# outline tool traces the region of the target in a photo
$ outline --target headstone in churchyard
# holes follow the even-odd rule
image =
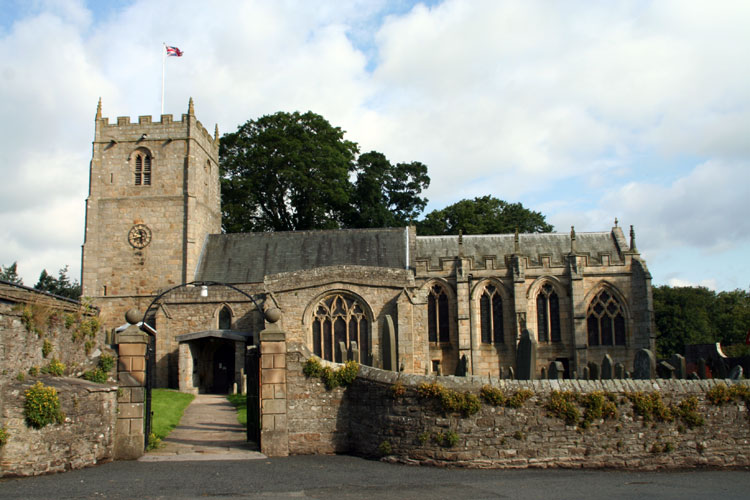
[[[697,372],[692,372],[688,375],[687,379],[690,380],[700,380],[700,378]]]
[[[590,371],[588,366],[584,366],[582,372],[582,380],[589,380],[590,378]]]
[[[387,370],[396,371],[397,367],[396,340],[395,328],[391,315],[385,315],[384,330],[383,365],[383,369]]]
[[[577,379],[577,374],[575,370],[571,370],[570,373],[570,379],[574,380]]]
[[[631,371],[625,370],[624,375],[624,379],[631,379],[632,377]]]
[[[563,380],[564,370],[564,364],[560,361],[552,361],[549,366],[548,375],[550,380]]]
[[[735,365],[731,371],[730,370],[729,378],[733,380],[738,380],[742,379],[743,375],[743,367],[740,365]]]
[[[625,367],[623,364],[619,362],[615,364],[614,369],[614,375],[616,379],[624,379],[625,377]]]
[[[707,374],[707,370],[706,361],[704,358],[699,358],[698,361],[698,374],[699,378],[704,380],[708,378]]]
[[[714,363],[715,369],[715,373],[718,373],[718,378],[725,379],[728,377],[728,370],[726,362],[720,358],[716,358]]]
[[[337,354],[336,358],[338,362],[343,363],[347,361],[348,359],[348,351],[345,343],[343,342],[338,342],[337,349]]]
[[[673,354],[669,362],[675,369],[675,378],[680,379],[685,379],[687,371],[686,366],[686,362],[685,357],[679,354]]]
[[[456,372],[456,376],[465,376],[467,375],[468,367],[468,361],[466,356],[464,353],[460,359],[457,365]]]
[[[358,363],[363,363],[360,359],[360,355],[357,343],[356,341],[351,341],[348,353],[348,359],[351,360],[355,361]]]
[[[633,376],[634,379],[645,380],[649,380],[655,378],[656,364],[654,353],[647,349],[640,349],[635,353]]]
[[[508,367],[507,374],[507,379],[510,380],[515,380],[515,372],[513,367]]]
[[[587,365],[589,369],[589,376],[588,380],[599,380],[600,378],[600,368],[598,364],[594,362],[589,362]]]
[[[669,363],[665,361],[660,361],[657,366],[657,373],[659,378],[664,379],[670,379],[674,378],[675,368]]]
[[[547,378],[547,371],[545,367],[542,367],[541,370],[541,375],[540,379],[542,380],[546,380]]]
[[[524,329],[522,333],[517,349],[517,354],[516,365],[517,371],[516,376],[518,380],[533,380],[535,376],[536,364],[536,343],[529,329]]]
[[[613,360],[609,354],[605,354],[605,355],[602,361],[601,368],[601,380],[609,380],[613,379],[614,375],[613,370]]]

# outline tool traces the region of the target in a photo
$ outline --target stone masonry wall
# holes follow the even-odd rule
[[[93,368],[104,347],[104,332],[98,330],[93,337],[81,332],[81,323],[95,317],[93,312],[86,312],[78,303],[26,288],[0,284],[0,357],[2,364],[0,379],[14,379],[18,376],[25,376],[32,367],[39,369],[47,365],[53,357],[66,365],[66,374],[81,374],[84,370]],[[43,350],[46,342],[50,350],[45,358]]]
[[[76,469],[112,460],[117,408],[117,388],[113,386],[96,384],[77,379],[42,377],[23,382],[9,381],[0,384],[0,420],[10,436],[5,445],[0,448],[0,477],[11,476],[28,476]],[[29,427],[25,422],[23,411],[25,398],[24,391],[39,379],[46,385],[54,387],[57,391],[65,418],[62,424],[48,425],[40,429]]]
[[[480,412],[468,417],[444,413],[438,402],[418,397],[416,389],[419,384],[436,382],[460,392],[469,391],[478,396],[482,386],[490,382],[487,377],[428,377],[395,373],[362,366],[358,377],[350,387],[327,391],[319,379],[305,379],[301,369],[306,358],[305,350],[290,348],[288,355],[288,412],[290,454],[349,452],[370,456],[391,455],[392,460],[411,462],[497,468],[552,467],[609,467],[645,469],[699,466],[750,466],[750,413],[743,402],[715,406],[706,400],[706,391],[720,383],[731,385],[732,381],[703,380],[699,381],[674,380],[550,381],[514,381],[493,379],[491,383],[509,396],[522,389],[530,390],[532,395],[520,408],[496,407],[482,401]],[[586,394],[598,391],[610,393],[617,403],[618,418],[592,421],[588,428],[567,424],[545,408],[553,390]],[[692,428],[679,418],[669,422],[646,421],[635,413],[627,393],[658,393],[666,405],[677,404],[694,395],[699,403],[696,413],[706,419],[703,425]],[[391,388],[397,380],[404,384],[404,395],[395,397]],[[451,447],[446,440],[450,437],[456,440]]]

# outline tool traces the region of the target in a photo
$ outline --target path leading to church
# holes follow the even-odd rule
[[[187,408],[178,426],[164,439],[161,447],[144,455],[138,461],[185,461],[246,460],[267,458],[257,450],[257,445],[246,442],[246,429],[238,423],[235,407],[222,395],[199,394]]]

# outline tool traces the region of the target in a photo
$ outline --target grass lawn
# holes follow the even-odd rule
[[[236,407],[237,411],[237,416],[239,423],[245,427],[247,427],[247,396],[244,394],[231,394],[226,397]]]
[[[151,408],[153,412],[152,428],[151,431],[153,437],[149,437],[149,448],[153,448],[157,447],[160,441],[164,438],[178,425],[186,407],[190,404],[195,397],[195,395],[168,389],[153,389],[152,392]]]

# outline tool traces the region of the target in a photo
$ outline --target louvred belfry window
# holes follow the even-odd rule
[[[608,345],[626,345],[625,318],[624,312],[622,306],[616,298],[607,290],[602,290],[596,296],[590,304],[587,313],[587,320],[588,340],[589,346]]]
[[[504,341],[503,322],[502,299],[496,287],[492,285],[488,285],[485,289],[480,299],[481,338],[483,344],[502,344]]]
[[[312,352],[325,360],[342,362],[338,346],[339,342],[343,342],[348,350],[352,342],[356,342],[360,353],[360,362],[364,364],[368,363],[370,348],[370,326],[364,308],[356,298],[343,294],[336,294],[327,297],[320,301],[313,311],[312,332]]]
[[[142,185],[151,185],[152,159],[149,153],[140,151],[135,154],[135,185],[139,186]]]

